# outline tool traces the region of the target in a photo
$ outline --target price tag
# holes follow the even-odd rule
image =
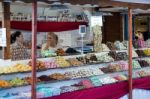
[[[6,37],[6,28],[1,28],[0,31],[0,46],[5,47],[7,46]]]
[[[96,25],[103,26],[102,16],[92,16],[91,19],[91,27],[95,26]]]

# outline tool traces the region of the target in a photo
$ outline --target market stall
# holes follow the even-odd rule
[[[135,3],[128,5],[128,3],[122,3],[117,1],[113,1],[105,0],[100,2],[97,0],[91,2],[87,0],[79,1],[73,1],[67,0],[59,1],[62,3],[81,4],[81,5],[88,4],[98,4],[98,6],[123,6],[130,7],[128,10],[128,19],[129,17],[128,25],[129,41],[117,41],[113,43],[109,42],[105,44],[102,44],[102,32],[101,27],[102,25],[99,21],[103,21],[101,15],[99,20],[97,17],[98,22],[95,22],[91,29],[93,33],[94,40],[93,43],[94,43],[93,48],[91,52],[86,54],[83,50],[84,47],[82,43],[81,51],[75,55],[69,55],[65,53],[78,52],[76,49],[69,49],[69,51],[57,50],[55,54],[52,55],[53,57],[41,58],[36,59],[36,47],[37,43],[36,38],[38,31],[42,32],[71,30],[77,29],[79,25],[80,37],[83,38],[86,32],[85,28],[88,24],[85,22],[54,22],[50,23],[46,22],[41,25],[41,22],[37,23],[37,2],[38,1],[34,0],[32,7],[32,60],[13,61],[7,60],[1,60],[0,62],[7,66],[1,68],[0,75],[0,93],[0,97],[5,99],[9,98],[13,99],[20,98],[31,98],[31,85],[32,87],[32,99],[40,98],[65,99],[66,97],[69,99],[82,99],[84,98],[89,99],[93,99],[97,98],[102,99],[117,99],[128,93],[129,93],[129,99],[132,99],[132,88],[149,89],[149,76],[150,64],[149,55],[150,57],[149,41],[147,41],[147,45],[142,45],[142,46],[134,44],[134,50],[132,47],[132,8],[142,8],[146,9],[150,6],[147,4],[139,4]],[[28,22],[28,25],[24,25],[21,29],[26,30],[31,30],[31,22]],[[2,21],[2,23],[7,25],[1,25],[7,29],[8,25],[10,29],[10,21],[6,20]],[[44,24],[48,24],[49,28],[45,28]],[[51,3],[54,1],[49,1],[45,0],[46,3]],[[52,34],[57,38],[56,34],[50,33],[47,37]],[[48,54],[48,52],[43,52],[44,56]],[[9,2],[5,2],[3,6],[4,6]],[[55,27],[58,23],[60,27]],[[54,28],[53,25],[49,27],[50,24],[54,24]],[[10,40],[9,34],[7,40]],[[30,3],[30,1],[26,1],[24,2]],[[6,43],[10,46],[10,42]],[[10,51],[8,50],[9,46],[5,51]],[[11,24],[13,28],[14,23]],[[16,27],[13,29],[20,29]],[[26,24],[24,21],[22,24]],[[15,27],[20,25],[14,25]],[[24,92],[19,92],[21,90]],[[16,23],[20,24],[20,22]],[[63,24],[67,24],[66,26]],[[80,39],[81,41],[84,39]],[[6,31],[10,32],[9,30]],[[7,23],[8,21],[9,25]],[[43,48],[46,49],[46,47]]]

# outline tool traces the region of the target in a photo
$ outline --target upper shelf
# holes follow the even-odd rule
[[[38,21],[37,24],[37,31],[40,32],[59,32],[64,31],[75,30],[79,28],[79,25],[88,25],[88,23],[86,22],[54,22],[42,21]],[[22,30],[31,31],[32,29],[31,24],[32,26],[32,22],[30,21],[11,21],[11,28],[14,29]],[[1,21],[0,24],[1,26]]]

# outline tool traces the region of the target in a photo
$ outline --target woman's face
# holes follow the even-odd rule
[[[17,36],[17,41],[21,43],[23,43],[24,39],[22,33],[21,36],[20,34],[18,38]]]
[[[48,35],[48,39],[47,37],[48,42],[51,46],[55,46],[56,42],[55,43],[55,39],[52,35]]]
[[[138,34],[138,38],[141,39],[143,39],[143,34],[139,32]]]

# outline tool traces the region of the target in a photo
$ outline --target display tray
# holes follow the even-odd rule
[[[83,77],[71,78],[64,79],[60,80],[55,80],[45,81],[37,82],[37,85],[44,84],[54,83],[62,81],[74,80],[83,79],[87,79],[91,77],[98,76],[103,76],[111,74],[112,75],[117,73],[118,75],[118,73],[121,74],[128,72],[128,70],[123,70],[125,71],[121,71],[115,72],[107,73],[96,75],[92,75]],[[23,84],[25,85],[13,86],[4,88],[0,88],[0,91],[7,89],[21,87],[29,86],[31,84]],[[150,68],[150,66],[148,67],[146,67],[133,69],[135,72],[135,70],[146,69]],[[132,79],[141,78],[143,77],[141,77],[137,77],[135,78]],[[117,83],[121,81],[116,81],[118,82],[114,82]],[[108,85],[106,84],[101,84],[104,85]],[[144,77],[146,77],[145,75]],[[114,84],[113,82],[112,84]],[[110,84],[110,83],[109,82],[109,84]]]
[[[108,52],[108,53],[112,51],[121,52],[125,52],[129,50],[126,49],[124,50],[117,50],[103,51],[99,53]],[[80,52],[78,53],[69,54],[61,55],[57,55],[60,56],[64,56],[65,58],[65,56],[78,55],[82,55]],[[150,49],[150,48],[139,48],[137,49],[133,49],[134,51],[137,50],[143,50]],[[92,52],[84,53],[84,55],[87,54],[99,54],[94,52],[94,51],[90,51]],[[44,57],[42,58],[52,58],[58,56],[56,55],[57,56]],[[39,58],[41,58],[40,56]],[[143,55],[143,57],[144,57],[144,56]],[[150,57],[150,56],[149,55],[149,57]]]
[[[111,62],[97,62],[97,63],[88,63],[89,64],[79,65],[79,66],[74,66],[74,65],[71,65],[67,67],[48,68],[48,69],[41,69],[41,70],[37,70],[37,72],[47,71],[47,70],[51,70],[51,69],[64,69],[64,68],[73,68],[73,67],[86,67],[87,65],[97,65],[97,64],[105,64],[105,63],[110,63],[113,62],[112,60]],[[2,74],[0,74],[1,77],[2,75],[12,75],[12,74],[18,74],[18,73],[31,73],[31,71],[13,72],[12,73],[2,73]],[[116,62],[118,62],[116,61]],[[115,62],[115,61],[114,61]]]
[[[90,63],[82,65],[77,66],[71,65],[67,67],[63,67],[49,68],[47,69],[37,70],[37,72],[48,71],[46,70],[57,69],[63,69],[67,68],[80,67],[86,67],[88,65],[96,65],[101,64],[99,65],[104,64],[108,64],[109,63],[123,61],[121,60],[116,60],[114,61],[106,62],[102,62]],[[31,73],[31,71],[23,71],[21,72],[16,72],[8,73],[4,73],[0,74],[0,76],[7,75],[11,75],[21,73]],[[147,57],[143,56],[145,57],[135,57],[132,59],[146,58],[150,58],[150,56],[145,56]]]

